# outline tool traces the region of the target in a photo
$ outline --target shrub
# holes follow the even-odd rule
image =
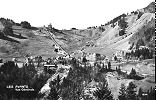
[[[21,27],[24,28],[30,29],[31,27],[30,23],[26,21],[22,21],[21,23]]]
[[[124,32],[126,31],[124,30],[120,30],[119,32],[119,36],[121,36],[127,33]]]
[[[133,13],[136,15],[139,13],[136,11]]]
[[[71,30],[78,30],[75,28],[71,28]]]

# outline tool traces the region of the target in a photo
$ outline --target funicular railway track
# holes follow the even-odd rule
[[[61,48],[63,47],[58,44],[60,43],[57,43],[56,39],[55,41],[55,35],[46,28],[43,29],[47,32],[46,33],[51,39],[55,44],[57,46],[63,51],[64,51],[65,54],[63,55],[69,55],[69,53],[68,52],[63,49],[65,48]]]

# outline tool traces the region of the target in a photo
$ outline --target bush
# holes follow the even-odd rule
[[[136,15],[139,13],[136,11],[133,13]]]
[[[71,30],[78,30],[75,28],[71,28]]]
[[[124,30],[126,30],[124,29],[128,27],[126,20],[125,22],[125,17],[121,18],[118,22],[120,28]]]
[[[26,21],[22,21],[24,22],[21,22],[21,27],[24,28],[30,29],[31,27],[30,23]]]
[[[21,24],[19,23],[14,23],[18,26],[21,26]]]
[[[124,32],[126,31],[124,30],[120,30],[119,32],[119,36],[121,36],[127,33]]]
[[[101,26],[100,28],[99,26],[99,31],[100,29],[103,33],[105,30],[105,28]]]

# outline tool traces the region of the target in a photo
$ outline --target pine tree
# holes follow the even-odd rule
[[[129,85],[126,90],[127,94],[127,100],[137,100],[137,97],[135,89],[137,87],[132,83],[134,82],[130,82]]]
[[[59,94],[56,88],[52,86],[50,92],[49,96],[48,97],[49,100],[58,100],[59,98]]]
[[[128,77],[131,79],[136,78],[137,74],[136,75],[136,70],[132,68],[132,69]]]
[[[111,92],[108,87],[108,83],[107,82],[103,82],[103,84],[101,88],[97,90],[92,94],[96,97],[97,97],[98,100],[114,100],[113,97],[112,93]]]
[[[127,99],[126,86],[123,84],[121,84],[121,86],[118,98],[120,100],[127,100]]]
[[[139,88],[138,95],[140,97],[142,97],[143,92],[142,88]]]
[[[148,94],[148,100],[155,100],[155,89],[151,87],[151,88]]]

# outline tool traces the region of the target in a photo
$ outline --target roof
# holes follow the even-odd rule
[[[45,66],[49,66],[47,67],[52,66],[56,66],[54,65],[43,65]]]

